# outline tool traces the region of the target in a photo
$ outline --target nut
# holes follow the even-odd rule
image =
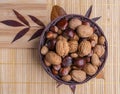
[[[98,37],[95,33],[91,35],[89,39],[90,39],[91,43],[91,46],[94,47],[95,47],[95,46],[98,42]]]
[[[96,67],[89,63],[87,63],[84,68],[84,70],[87,74],[91,76],[95,74],[97,71],[97,67]]]
[[[74,30],[77,29],[75,28],[82,24],[82,23],[78,18],[74,18],[70,20],[69,23],[69,27]]]
[[[98,56],[96,55],[98,54],[93,54],[92,58],[91,59],[92,64],[96,66],[100,66],[101,64],[101,62]]]
[[[80,37],[84,38],[89,37],[93,34],[93,28],[87,25],[80,25],[79,27],[78,25],[77,32],[79,36]]]
[[[57,33],[58,31],[58,27],[56,26],[52,26],[51,28],[50,26],[50,31]]]
[[[52,69],[52,73],[55,75],[58,75],[58,71],[54,69]]]
[[[79,53],[78,51],[79,56],[83,57],[84,56],[88,55],[91,51],[91,45],[89,41],[85,40],[84,40],[79,44],[78,49]]]
[[[86,73],[84,71],[80,70],[73,70],[71,73],[71,75],[72,79],[78,82],[81,82],[85,80],[86,78]]]
[[[54,50],[56,42],[56,39],[51,39],[47,42],[47,46],[50,50]]]
[[[47,66],[51,66],[51,62],[50,64],[47,60],[44,60],[45,65]]]
[[[60,70],[61,66],[62,65],[53,65],[53,69],[57,71]]]
[[[57,40],[62,40],[67,41],[67,39],[61,35],[57,37]]]
[[[72,58],[69,56],[67,56],[63,58],[62,66],[65,67],[71,66],[72,64]]]
[[[52,39],[57,37],[57,34],[50,31],[46,33],[48,34],[45,36],[49,39]]]
[[[63,34],[67,39],[72,38],[73,38],[75,34],[73,30],[69,28],[67,29],[63,32]]]
[[[73,40],[74,41],[70,41],[68,42],[69,44],[69,53],[72,53],[77,51],[78,46],[78,42]]]
[[[47,51],[48,53],[48,48],[45,46],[44,45],[41,49],[41,53],[42,55],[46,55]]]
[[[74,37],[69,40],[74,40],[79,41],[79,38],[77,34],[74,34]]]
[[[71,68],[74,70],[79,70],[81,68],[76,67],[78,66],[73,65]]]
[[[97,54],[99,58],[100,57],[105,53],[105,48],[101,45],[96,45],[94,49],[93,48],[93,52]]]
[[[58,32],[58,34],[62,34],[63,31],[59,29],[58,30],[57,34]]]
[[[64,67],[66,68],[61,68],[59,72],[59,75],[62,76],[68,75],[69,71],[70,73],[71,68],[69,67]]]
[[[105,40],[104,36],[100,36],[99,39],[99,44],[104,45],[105,41]]]
[[[45,58],[48,62],[54,65],[58,65],[61,64],[62,60],[61,57],[54,52],[53,51],[49,51],[46,55]]]
[[[65,75],[67,76],[63,76],[62,79],[62,80],[67,82],[71,80],[72,79],[70,75]]]
[[[86,62],[86,60],[82,58],[76,58],[74,61],[74,65],[80,68],[81,69],[85,66]]]
[[[63,40],[58,40],[56,44],[56,51],[60,56],[65,57],[67,55],[68,55],[69,50],[69,46],[67,41]]]
[[[71,56],[73,58],[77,58],[78,56],[78,54],[76,53],[72,53]]]
[[[62,30],[65,30],[68,24],[68,21],[64,18],[65,19],[61,19],[57,24],[57,27]]]

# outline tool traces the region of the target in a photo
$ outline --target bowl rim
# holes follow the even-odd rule
[[[73,85],[86,83],[88,81],[97,76],[97,75],[103,68],[106,62],[108,55],[108,42],[105,35],[104,34],[104,33],[100,27],[101,26],[97,26],[99,25],[90,19],[85,17],[85,16],[77,14],[66,14],[68,15],[61,16],[55,19],[49,23],[43,31],[40,37],[39,46],[38,50],[39,52],[40,62],[42,66],[47,73],[49,75],[55,80],[60,83],[62,83],[68,85]],[[51,28],[49,27],[54,25],[53,24],[58,22],[59,21],[63,18],[69,17],[70,15],[70,18],[75,17],[79,17],[83,19],[88,21],[96,26],[98,30],[105,38],[105,49],[104,60],[99,68],[95,74],[86,78],[84,81],[80,82],[73,81],[69,82],[66,82],[61,79],[57,78],[56,76],[52,74],[51,70],[48,68],[47,67],[44,63],[43,59],[41,58],[43,58],[41,52],[40,54],[41,48],[42,47],[44,42],[43,41],[45,37],[46,36],[44,36],[47,31],[50,31],[47,29]]]

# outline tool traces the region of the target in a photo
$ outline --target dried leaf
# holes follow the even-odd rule
[[[91,19],[92,20],[95,22],[101,18],[101,15],[100,17],[96,17]]]
[[[29,30],[29,28],[24,28],[24,29],[17,33],[15,37],[12,42],[12,43],[17,40],[24,36]]]
[[[44,28],[37,30],[28,41],[32,40],[40,36],[42,33],[44,29]]]
[[[76,86],[77,85],[69,85],[70,89],[72,90],[73,94],[75,94]]]
[[[57,88],[63,84],[64,83],[58,82],[57,83],[57,87],[56,85]]]
[[[89,18],[92,11],[92,4],[86,13],[85,16],[85,17]]]
[[[19,22],[18,22],[14,20],[5,20],[0,22],[6,25],[15,27],[24,26],[24,25]]]
[[[15,10],[13,10],[13,11],[19,20],[28,26],[29,26],[29,24],[27,20],[19,13]]]
[[[67,14],[63,8],[57,5],[56,5],[52,7],[51,16],[51,21],[59,17],[60,16],[66,15]]]
[[[105,78],[104,75],[104,70],[103,70],[95,77],[98,79],[104,79]]]
[[[35,17],[31,15],[28,15],[31,19],[33,21],[40,26],[41,26],[45,27],[44,23]]]

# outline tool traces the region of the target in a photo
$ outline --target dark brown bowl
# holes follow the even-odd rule
[[[39,46],[39,50],[40,62],[43,67],[48,74],[54,79],[58,82],[61,83],[68,85],[71,85],[82,84],[86,82],[95,77],[96,77],[96,76],[103,68],[105,64],[108,53],[108,46],[107,39],[105,42],[105,52],[104,54],[100,59],[102,63],[101,66],[100,65],[97,71],[94,75],[90,76],[87,76],[87,77],[84,81],[80,82],[73,81],[67,82],[64,81],[58,76],[53,75],[50,68],[45,65],[43,60],[44,58],[44,56],[40,53],[41,47],[45,44],[46,40],[45,37],[45,33],[48,32],[50,27],[53,26],[59,21],[64,18],[68,19],[68,20],[74,17],[76,17],[80,19],[81,21],[85,22],[89,22],[91,26],[95,29],[95,33],[99,36],[103,35],[105,38],[106,39],[106,38],[101,28],[93,21],[88,18],[85,17],[81,15],[71,14],[63,16],[62,16],[54,20],[47,25],[47,27],[46,27],[41,35],[40,40]]]

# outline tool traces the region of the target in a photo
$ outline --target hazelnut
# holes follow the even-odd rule
[[[78,54],[76,53],[72,53],[70,56],[73,58],[77,58],[78,56]]]
[[[53,69],[57,71],[60,70],[61,66],[62,65],[53,65]]]
[[[62,40],[67,41],[67,39],[61,35],[57,37],[57,40]]]
[[[48,48],[45,46],[44,45],[41,49],[41,53],[42,55],[46,55],[47,51],[48,53]]]
[[[71,72],[71,76],[73,80],[77,82],[81,82],[85,80],[86,78],[86,73],[84,71],[80,70],[74,70]]]
[[[59,72],[59,75],[62,76],[68,75],[71,69],[70,67],[64,67],[66,68],[61,68]]]
[[[100,45],[96,45],[94,49],[93,48],[93,52],[97,54],[99,58],[100,57],[105,53],[105,49],[104,46]]]
[[[58,75],[58,71],[54,69],[52,69],[52,73],[55,75]]]
[[[79,41],[79,38],[77,34],[74,34],[73,38],[69,39],[72,40]]]
[[[45,65],[47,66],[51,66],[51,62],[50,64],[47,60],[44,60]]]
[[[77,18],[72,18],[69,22],[69,27],[74,30],[77,29],[75,28],[82,24],[82,22]]]
[[[95,46],[98,42],[98,38],[97,33],[96,35],[95,33],[91,35],[89,39],[90,39],[91,43],[91,46],[94,47],[95,47]]]
[[[84,67],[84,71],[89,75],[91,76],[95,74],[97,71],[97,67],[89,63],[87,63]]]
[[[61,64],[62,60],[61,57],[54,52],[53,51],[49,51],[46,55],[45,58],[48,62],[54,65],[58,65]]]
[[[72,53],[77,51],[78,46],[78,42],[73,40],[74,41],[70,41],[68,42],[69,44],[69,53]]]
[[[62,79],[62,80],[67,82],[71,80],[72,79],[70,75],[65,75],[67,76],[63,76]]]
[[[84,40],[79,44],[78,49],[79,52],[78,53],[80,57],[82,57],[88,55],[91,51],[91,45],[89,41],[85,40]]]
[[[67,41],[63,40],[58,40],[56,44],[56,51],[60,56],[65,57],[67,55],[68,55],[69,50],[69,46]]]
[[[75,34],[73,30],[69,28],[67,29],[63,32],[63,34],[67,39],[72,38],[73,38]]]
[[[58,29],[58,33],[57,31],[58,34],[62,34],[62,30]]]
[[[56,26],[52,26],[51,28],[50,26],[50,31],[57,33],[58,31],[58,27]]]
[[[77,32],[79,36],[80,37],[84,38],[89,37],[93,34],[93,28],[87,25],[80,25],[79,27],[78,25]]]
[[[50,31],[46,33],[48,34],[45,36],[49,39],[52,39],[57,37],[57,34]]]
[[[82,58],[76,58],[74,61],[74,65],[80,68],[81,69],[85,66],[86,62],[86,60]]]
[[[72,58],[69,56],[67,56],[63,58],[62,66],[65,67],[71,66],[72,64]]]
[[[105,40],[104,36],[100,36],[99,39],[99,44],[104,45],[105,41]]]
[[[92,64],[96,66],[100,66],[101,64],[101,62],[98,56],[96,55],[98,54],[93,54],[92,58],[91,59]]]
[[[68,21],[64,18],[62,19],[57,23],[57,27],[62,30],[65,30],[68,24]]]

